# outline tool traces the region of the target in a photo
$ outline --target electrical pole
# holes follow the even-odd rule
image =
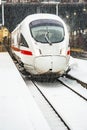
[[[4,4],[7,2],[5,1],[1,1],[2,9],[2,24],[4,27]]]

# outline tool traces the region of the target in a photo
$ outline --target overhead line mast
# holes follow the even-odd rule
[[[0,5],[2,5],[2,24],[4,27],[4,4],[7,2],[5,0],[1,1],[3,0],[0,0]]]

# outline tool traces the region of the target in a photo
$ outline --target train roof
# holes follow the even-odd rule
[[[60,22],[64,23],[62,19],[58,16],[53,14],[45,13],[37,13],[39,14],[35,14],[29,15],[26,17],[25,18],[21,23],[21,24],[25,22],[28,22],[29,23],[35,20],[42,19],[52,19],[62,21]]]
[[[61,22],[66,29],[66,25],[64,21],[58,16],[54,14],[44,13],[37,13],[39,14],[34,14],[28,15],[28,16],[24,18],[24,20],[20,23],[18,25],[12,32],[13,32],[21,26],[24,25],[28,24],[35,20],[42,19],[49,19],[56,20]]]

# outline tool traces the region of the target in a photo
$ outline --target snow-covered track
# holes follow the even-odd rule
[[[55,111],[62,119],[68,127],[68,129],[73,130],[77,130],[77,129],[81,130],[87,128],[86,119],[87,121],[87,114],[86,116],[87,108],[87,103],[84,99],[83,101],[84,98],[82,98],[70,89],[68,88],[63,84],[57,81],[53,81],[55,82],[34,82],[35,86],[37,86],[39,90],[45,98],[50,105]],[[82,89],[84,89],[83,86]]]
[[[67,74],[67,76],[66,74],[67,78],[76,80],[76,81],[82,85],[83,87],[87,89],[87,83],[86,83],[75,77],[71,75]]]
[[[79,96],[86,101],[87,101],[87,97],[84,96],[80,93],[82,92],[78,92],[77,90],[74,89],[76,88],[71,87],[71,84],[70,86],[68,82],[68,84],[62,79],[63,80],[59,79],[61,80],[58,79],[58,81],[66,87]],[[79,84],[78,81],[77,84]],[[74,87],[76,85],[75,83]],[[68,78],[67,80],[69,80]],[[72,81],[73,83],[73,80]]]
[[[78,81],[77,79],[73,78],[72,79],[64,77],[65,78],[61,77],[61,78],[57,80],[60,82],[65,86],[75,93],[86,101],[87,101],[87,92],[85,87],[84,89],[82,82]]]
[[[60,119],[63,123],[65,126],[66,128],[67,126],[67,130],[71,130],[69,127],[60,115],[56,110],[54,107],[47,98],[44,94],[40,89],[37,84],[33,81],[34,84],[38,90],[44,98],[48,103],[53,110],[56,114],[58,117],[59,119],[60,117]]]
[[[68,126],[64,121],[62,118],[51,104],[44,94],[43,94],[34,80],[29,80],[29,78],[27,77],[23,77],[25,82],[26,82],[27,85],[30,91],[34,98],[34,99],[40,108],[49,125],[52,130],[71,130]]]

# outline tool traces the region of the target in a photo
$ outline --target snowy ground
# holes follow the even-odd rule
[[[51,130],[51,129],[48,124],[44,117],[44,116],[34,100],[29,91],[29,90],[26,85],[17,69],[14,64],[11,58],[7,52],[0,53],[0,130]]]
[[[23,80],[12,61],[12,60],[8,54],[9,53],[0,53],[0,105],[0,130],[16,130],[14,129],[28,130],[28,129],[32,130],[36,129],[37,130],[50,130],[50,128],[43,115],[30,93]],[[64,115],[63,113],[64,118],[66,121],[67,123],[68,118],[71,120],[70,125],[71,129],[73,125],[74,129],[71,130],[87,130],[87,124],[86,126],[87,116],[87,107],[86,102],[77,101],[79,108],[79,112],[75,105],[73,105],[74,102],[69,103],[70,98],[68,92],[67,93],[65,88],[64,93],[66,94],[61,93],[61,91],[62,87],[57,87],[51,83],[50,87],[45,86],[45,84],[43,84],[43,88],[49,89],[56,92],[56,96],[55,94],[55,92],[51,99],[51,96],[50,98],[54,105],[57,105],[55,106],[61,109],[57,111],[61,112],[60,113],[60,115],[63,111]],[[85,60],[78,59],[70,57],[70,63],[71,69],[69,73],[71,75],[87,83],[87,71],[86,67],[87,65],[87,61]],[[68,116],[70,116],[68,112],[68,108],[71,108],[73,112],[73,113],[71,113],[71,117]],[[75,113],[75,115],[85,116],[85,119],[84,117],[79,119],[78,121],[79,117],[78,116],[76,117],[72,114],[74,113]],[[64,96],[67,96],[67,98],[63,98],[63,101],[61,98],[62,103],[60,102],[59,98]],[[66,102],[68,102],[68,104],[67,106],[63,106],[67,104],[63,104]],[[75,100],[73,101],[76,101],[77,97],[76,99],[72,94],[72,96]],[[77,127],[80,129],[76,129],[77,125],[77,124],[81,124]],[[58,98],[56,103],[55,97],[59,97]],[[46,94],[50,94],[48,97],[51,95],[51,92],[49,93],[49,92]],[[82,114],[78,114],[81,112],[82,112]],[[60,104],[60,108],[59,106]],[[81,125],[81,129],[80,127]]]
[[[70,57],[70,63],[71,69],[69,73],[67,73],[73,76],[73,77],[77,78],[86,83],[87,83],[87,60],[74,58],[72,57]]]

